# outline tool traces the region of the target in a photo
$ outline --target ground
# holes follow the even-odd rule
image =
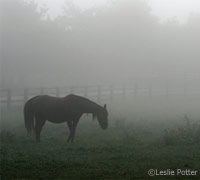
[[[196,176],[176,175],[159,175],[152,177],[148,175],[148,170],[153,169],[159,172],[162,170],[176,171],[176,169],[187,170],[200,170],[200,153],[199,132],[197,126],[190,128],[186,127],[183,123],[174,123],[169,126],[162,121],[154,120],[126,121],[123,119],[116,119],[111,116],[108,130],[102,130],[96,121],[91,120],[91,117],[83,116],[78,126],[74,144],[67,144],[68,129],[66,124],[56,124],[46,123],[41,135],[41,143],[36,143],[33,136],[29,137],[27,136],[22,116],[20,111],[13,111],[10,114],[2,113],[1,144],[0,152],[1,164],[1,179],[49,179],[90,180],[101,179],[112,180],[117,179],[121,180],[138,179],[200,179],[200,171]]]

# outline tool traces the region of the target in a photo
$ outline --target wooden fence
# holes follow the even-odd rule
[[[65,96],[69,94],[75,94],[83,96],[91,99],[99,103],[102,101],[104,102],[108,102],[112,103],[115,98],[119,98],[124,99],[131,97],[135,98],[142,96],[150,97],[151,98],[158,95],[167,97],[172,96],[190,96],[192,95],[196,97],[200,97],[200,88],[186,88],[185,86],[181,88],[170,88],[167,86],[160,88],[154,87],[150,84],[144,87],[140,86],[136,83],[132,85],[122,85],[118,86],[114,85],[105,85],[87,86],[59,87],[49,88],[45,87],[37,88],[13,89],[0,89],[0,103],[6,105],[8,109],[11,108],[12,104],[17,103],[24,103],[30,98],[34,96],[39,95],[46,94],[54,96],[61,97]]]
[[[75,94],[83,96],[92,99],[97,102],[102,102],[100,101],[104,100],[112,102],[114,95],[118,95],[123,97],[127,96],[125,95],[127,90],[125,87],[123,87],[116,89],[111,85],[107,86],[103,86],[99,85],[97,86],[93,86],[75,87],[59,87],[49,88],[45,87],[37,88],[14,89],[0,89],[0,103],[2,104],[6,104],[6,105],[8,109],[10,108],[12,104],[17,103],[24,103],[30,98],[37,95],[42,95],[46,94],[54,96],[61,97],[65,96],[69,94]]]

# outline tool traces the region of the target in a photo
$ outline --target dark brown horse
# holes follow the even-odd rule
[[[76,128],[78,122],[83,113],[92,113],[93,117],[97,117],[97,119],[102,129],[106,129],[108,125],[108,113],[105,105],[102,107],[86,98],[72,94],[62,98],[54,97],[46,95],[37,96],[32,98],[25,103],[24,110],[24,114],[25,126],[29,134],[33,129],[35,132],[37,142],[40,142],[40,133],[45,122],[47,120],[53,123],[58,123],[67,122],[70,132],[67,142],[73,142]]]

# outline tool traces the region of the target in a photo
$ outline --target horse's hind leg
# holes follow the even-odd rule
[[[72,121],[67,121],[67,124],[69,128],[70,132],[69,136],[68,137],[67,141],[69,144],[72,134]]]
[[[38,118],[36,118],[35,131],[36,138],[36,142],[40,142],[40,133],[44,124],[45,124],[45,120]]]

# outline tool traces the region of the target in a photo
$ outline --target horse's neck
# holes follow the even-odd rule
[[[100,110],[100,106],[92,102],[88,102],[86,106],[85,107],[86,112],[84,113],[95,113],[95,114],[99,112]]]

